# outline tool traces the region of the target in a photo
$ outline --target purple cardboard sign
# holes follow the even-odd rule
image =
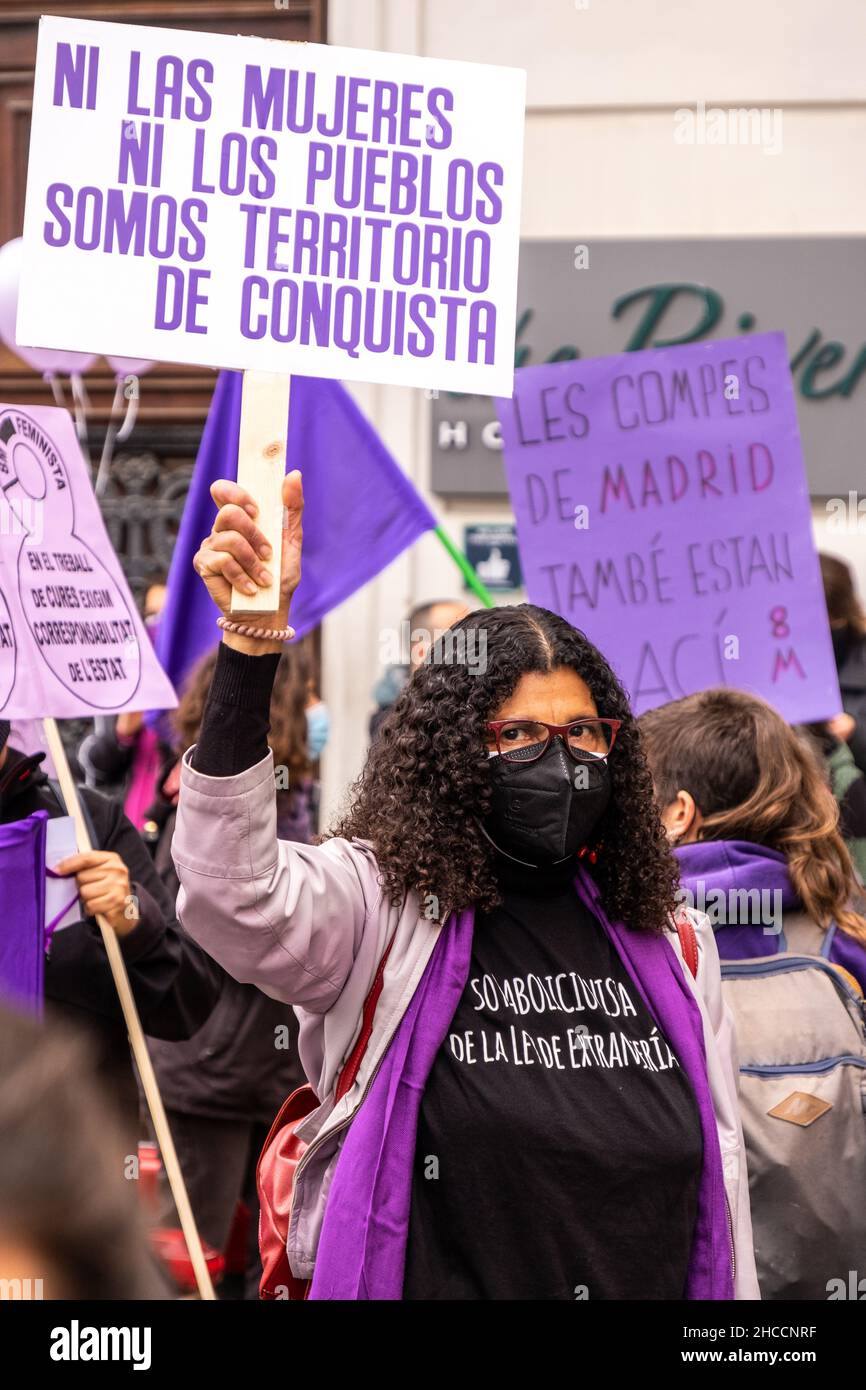
[[[717,684],[749,690],[766,698],[791,722],[825,719],[842,708],[811,523],[811,514],[784,335],[773,333],[522,369],[516,373],[514,398],[497,400],[522,561],[530,600],[564,615],[606,653],[638,712]]]
[[[160,667],[107,534],[70,418],[65,409],[0,405],[0,716],[11,719],[86,716],[129,709],[172,708],[178,703],[171,685]]]

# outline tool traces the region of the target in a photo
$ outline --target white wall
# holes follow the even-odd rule
[[[866,182],[861,171],[866,132],[866,2],[859,0],[730,0],[722,7],[702,0],[395,0],[329,0],[330,43],[518,66],[529,71],[522,229],[526,237],[573,237],[589,244],[593,236],[858,234],[866,231]],[[378,673],[381,635],[387,625],[396,626],[412,602],[460,591],[452,565],[433,538],[425,538],[375,582],[325,621],[323,640],[325,694],[332,711],[334,732],[324,763],[324,815],[363,762],[370,691]],[[721,105],[780,108],[783,146],[777,155],[767,155],[757,146],[685,146],[674,141],[675,110],[702,101],[709,107]],[[422,392],[367,386],[355,394],[403,466],[423,492],[430,476],[429,426]],[[828,527],[823,501],[814,507],[819,545],[855,562],[866,594],[866,517],[861,535]],[[465,523],[508,516],[504,504],[436,501],[433,506],[457,540]]]

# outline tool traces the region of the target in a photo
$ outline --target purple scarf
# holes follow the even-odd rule
[[[701,1013],[673,948],[665,938],[627,928],[623,923],[610,923],[600,903],[598,887],[585,871],[581,871],[575,885],[581,898],[601,921],[640,993],[691,1082],[699,1113],[703,1142],[703,1160],[698,1193],[698,1205],[684,1297],[689,1300],[717,1300],[734,1299],[727,1209],[720,1146],[709,1084]]]
[[[330,1300],[401,1300],[410,1211],[413,1157],[422,1092],[466,984],[470,968],[474,913],[470,908],[448,918],[420,982],[368,1094],[346,1134],[330,1188],[309,1298]],[[575,884],[580,897],[604,926],[642,996],[677,1055],[695,1093],[703,1137],[703,1162],[698,1194],[698,1209],[686,1285],[687,1299],[733,1299],[733,1283],[719,1141],[707,1078],[701,1015],[671,946],[662,938],[609,923],[598,902],[598,889],[582,869]]]
[[[421,1093],[466,985],[471,959],[473,911],[467,910],[451,915],[442,929],[422,977],[371,1088],[348,1130],[330,1189],[309,1298],[401,1300],[411,1195],[411,1174]]]
[[[26,819],[0,825],[0,904],[2,908],[2,929],[0,933],[0,997],[17,1007],[42,1012],[45,949],[44,932],[46,831],[48,816],[46,811],[38,811]]]

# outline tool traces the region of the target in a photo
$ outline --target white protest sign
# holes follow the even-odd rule
[[[169,709],[177,704],[173,688],[158,663],[104,525],[70,417],[62,408],[0,405],[0,717],[11,719],[78,717],[130,709]]]
[[[512,392],[525,85],[522,70],[352,49],[51,17],[40,20],[17,331],[19,343],[149,359],[505,395]]]

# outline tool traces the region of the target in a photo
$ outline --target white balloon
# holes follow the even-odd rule
[[[50,348],[24,347],[17,345],[16,326],[19,286],[23,254],[23,239],[19,237],[7,242],[0,250],[0,337],[7,347],[32,368],[41,373],[86,373],[95,361],[96,355]]]
[[[156,364],[152,361],[141,359],[130,359],[106,355],[105,360],[115,373],[120,376],[142,376],[151,370]]]

